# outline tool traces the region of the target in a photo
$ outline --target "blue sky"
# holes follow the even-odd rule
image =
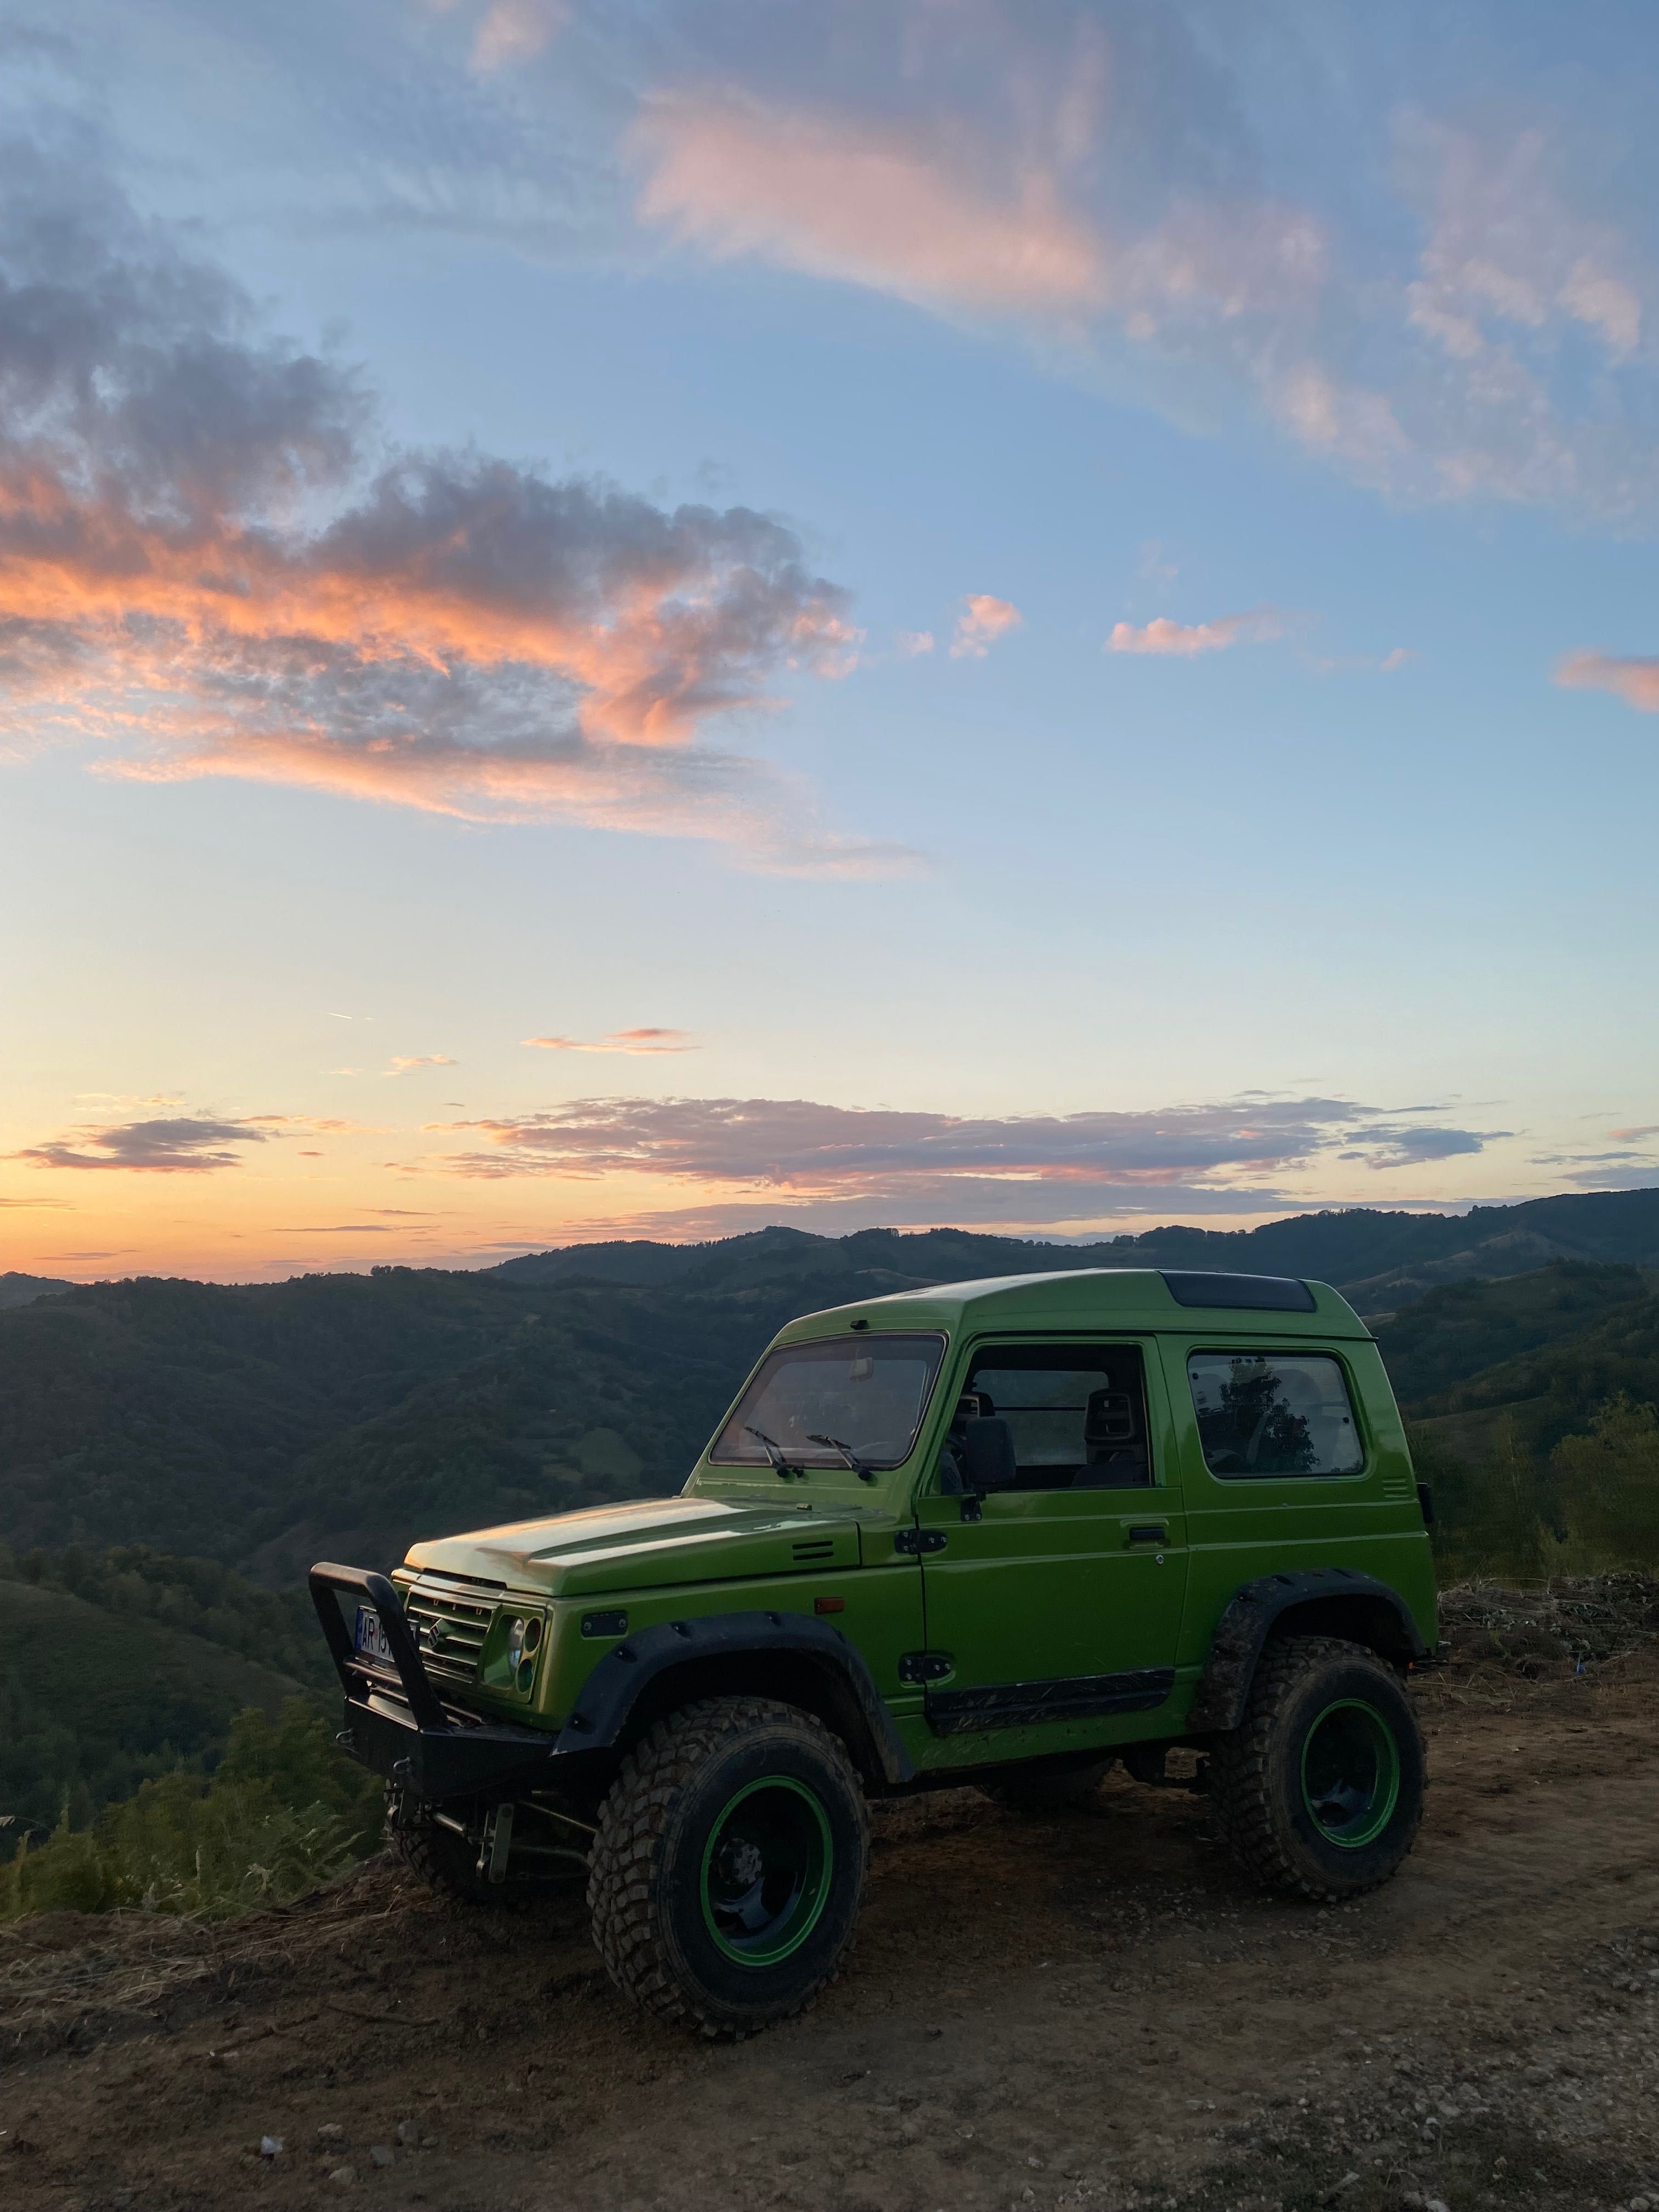
[[[582,1236],[957,1221],[1064,1236],[1345,1204],[1437,1206],[1659,1181],[1653,842],[1659,677],[1651,533],[1659,503],[1659,251],[1648,133],[1659,40],[1640,9],[1393,9],[978,4],[582,6],[571,0],[115,8],[4,13],[9,95],[0,113],[0,775],[15,955],[2,979],[10,1076],[0,1111],[0,1264],[72,1276],[147,1270],[254,1276],[403,1256],[469,1261]]]

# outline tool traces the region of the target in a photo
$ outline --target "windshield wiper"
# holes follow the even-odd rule
[[[874,1472],[863,1462],[844,1442],[828,1434],[809,1433],[808,1440],[835,1450],[839,1453],[845,1464],[863,1480],[872,1483],[876,1480]]]
[[[775,1473],[782,1479],[805,1475],[805,1468],[791,1465],[775,1439],[752,1425],[745,1425],[745,1432],[754,1436],[761,1443]]]

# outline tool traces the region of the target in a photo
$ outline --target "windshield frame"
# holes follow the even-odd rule
[[[849,1357],[869,1356],[877,1346],[902,1343],[927,1347],[933,1363],[925,1389],[921,1393],[913,1427],[898,1456],[860,1457],[870,1480],[888,1475],[909,1462],[924,1432],[950,1353],[950,1334],[945,1329],[920,1328],[878,1331],[844,1331],[821,1336],[805,1337],[769,1346],[715,1430],[703,1454],[702,1467],[724,1477],[773,1477],[779,1472],[757,1442],[754,1457],[723,1455],[720,1444],[770,1369],[790,1358],[830,1357],[838,1350]],[[810,1453],[799,1453],[783,1446],[789,1474],[838,1475],[857,1487],[860,1480],[837,1451],[815,1445]]]

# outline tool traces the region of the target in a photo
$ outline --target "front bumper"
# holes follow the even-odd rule
[[[323,1562],[310,1570],[310,1592],[344,1693],[343,1747],[365,1765],[422,1797],[431,1800],[534,1789],[555,1760],[556,1739],[547,1732],[489,1721],[441,1698],[428,1675],[394,1586],[380,1573]],[[379,1615],[392,1655],[393,1672],[356,1650],[341,1598],[370,1605]]]

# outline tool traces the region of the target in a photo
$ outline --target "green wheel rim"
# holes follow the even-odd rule
[[[1305,1737],[1300,1769],[1304,1805],[1322,1838],[1343,1849],[1358,1849],[1374,1841],[1387,1829],[1398,1802],[1401,1779],[1400,1752],[1394,1733],[1380,1712],[1364,1700],[1336,1701],[1317,1717]]]
[[[731,1798],[711,1828],[701,1865],[700,1893],[704,1923],[717,1948],[728,1959],[753,1968],[769,1967],[788,1957],[805,1942],[822,1915],[830,1888],[834,1854],[828,1816],[812,1790],[793,1778],[778,1776],[751,1782]]]

